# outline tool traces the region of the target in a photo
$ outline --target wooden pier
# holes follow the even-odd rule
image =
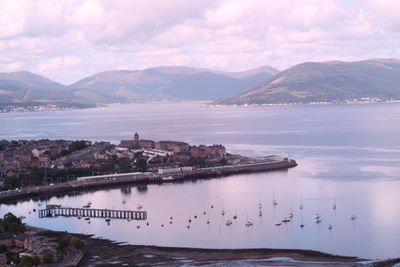
[[[71,217],[82,217],[101,218],[120,219],[143,220],[147,219],[147,211],[140,211],[118,210],[101,209],[81,208],[77,208],[63,207],[60,205],[47,205],[45,209],[39,210],[39,218],[52,217],[62,216]]]

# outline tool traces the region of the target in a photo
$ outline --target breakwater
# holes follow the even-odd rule
[[[284,160],[266,162],[242,164],[205,168],[201,168],[184,171],[182,170],[166,174],[153,173],[149,172],[143,173],[128,173],[81,177],[76,180],[62,183],[47,185],[28,187],[17,190],[12,190],[0,193],[0,202],[5,202],[14,201],[27,198],[39,197],[49,195],[53,195],[77,191],[82,191],[90,189],[97,189],[114,186],[124,185],[145,184],[181,181],[192,179],[200,179],[231,175],[241,173],[262,172],[289,168],[297,166],[296,160],[291,159],[282,159]]]

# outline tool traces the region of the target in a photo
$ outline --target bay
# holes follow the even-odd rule
[[[27,224],[57,230],[93,234],[113,240],[135,244],[215,248],[288,248],[311,249],[336,254],[374,258],[396,257],[400,255],[400,173],[400,104],[334,105],[210,108],[198,102],[183,103],[135,104],[113,105],[106,108],[36,113],[0,113],[0,139],[83,139],[109,141],[117,144],[122,139],[131,139],[136,131],[143,139],[184,141],[194,144],[224,144],[229,152],[252,156],[260,156],[272,154],[286,155],[297,160],[297,167],[284,171],[240,175],[178,184],[148,185],[144,188],[126,187],[52,198],[40,201],[34,200],[0,206],[1,215],[9,211],[26,217]],[[90,201],[94,203],[91,207],[112,209],[116,208],[135,209],[140,203],[148,213],[149,227],[145,222],[112,220],[109,226],[103,219],[92,219],[90,224],[76,218],[52,218],[40,219],[33,210],[42,207],[47,203],[58,203],[65,206],[80,207]],[[293,220],[278,227],[274,224],[287,216],[291,211],[294,215]],[[322,223],[316,224],[313,218],[316,211],[321,215]],[[271,204],[274,195],[279,204],[275,207]],[[262,203],[262,217],[259,216],[258,203]],[[254,224],[251,228],[244,225],[250,219]],[[358,215],[356,221],[349,220],[352,214]],[[228,219],[234,221],[230,227],[225,224]],[[299,205],[302,200],[305,209],[300,210]],[[306,225],[303,229],[299,227],[301,221]],[[331,208],[335,202],[338,209]],[[233,215],[237,215],[239,219],[233,220]],[[329,224],[333,226],[332,230],[327,229]]]

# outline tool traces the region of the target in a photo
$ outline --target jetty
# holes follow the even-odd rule
[[[47,205],[46,209],[38,210],[39,218],[52,217],[62,216],[67,217],[74,217],[97,218],[121,219],[138,220],[147,220],[147,212],[145,211],[116,210],[102,209],[80,208],[63,207],[60,205]]]

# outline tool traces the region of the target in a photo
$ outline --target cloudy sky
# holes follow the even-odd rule
[[[0,0],[0,72],[28,70],[67,84],[97,72],[115,69],[137,69],[165,65],[183,65],[231,71],[245,70],[268,64],[281,70],[303,61],[352,60],[381,57],[391,57],[400,58],[400,0],[394,0],[123,0]]]

